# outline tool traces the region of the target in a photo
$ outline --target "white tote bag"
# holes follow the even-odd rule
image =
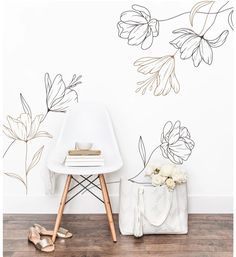
[[[166,186],[145,186],[122,179],[120,185],[120,200],[119,223],[120,231],[122,235],[133,235],[140,238],[144,234],[186,234],[188,231],[188,222],[187,199],[187,187],[186,183],[184,184],[177,185],[173,191],[169,191]]]

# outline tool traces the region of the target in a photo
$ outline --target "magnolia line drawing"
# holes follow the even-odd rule
[[[183,15],[189,15],[189,22],[191,27],[194,27],[195,23],[195,16],[199,14],[203,14],[204,20],[200,32],[196,32],[193,28],[180,28],[176,29],[171,33],[179,35],[177,37],[169,42],[175,49],[174,53],[168,55],[157,57],[146,57],[140,58],[134,62],[134,66],[138,66],[138,72],[148,76],[145,80],[140,81],[137,83],[138,87],[135,91],[136,93],[140,92],[143,96],[148,90],[152,91],[154,96],[167,95],[172,90],[177,94],[180,90],[180,84],[175,73],[175,59],[179,52],[181,60],[185,60],[191,58],[195,67],[198,67],[202,61],[209,65],[211,65],[213,61],[213,48],[218,48],[224,44],[229,34],[229,30],[225,29],[213,38],[209,38],[207,34],[214,25],[219,14],[225,12],[229,12],[227,22],[231,29],[234,30],[233,19],[234,7],[224,8],[229,3],[227,2],[215,11],[211,11],[215,3],[214,1],[202,1],[195,4],[190,11],[181,13],[170,18],[159,20],[152,17],[150,11],[145,7],[136,4],[132,6],[132,9],[121,13],[120,20],[117,24],[118,32],[119,37],[127,40],[128,45],[135,46],[139,46],[140,44],[142,50],[147,50],[152,46],[155,38],[160,35],[160,24],[179,17]],[[214,17],[212,21],[208,24],[209,16]],[[200,11],[204,7],[209,9],[206,11]]]
[[[60,112],[64,113],[69,106],[71,102],[78,101],[78,95],[74,88],[81,83],[81,76],[73,75],[72,79],[68,86],[66,86],[61,74],[57,74],[52,82],[48,73],[46,73],[45,76],[46,102],[46,106],[47,110],[45,114],[40,114],[33,117],[31,109],[29,105],[21,93],[20,98],[23,111],[18,118],[14,118],[9,115],[7,117],[7,125],[3,125],[3,133],[8,137],[13,140],[6,149],[3,155],[3,159],[9,150],[13,145],[16,141],[20,141],[25,144],[24,167],[24,178],[16,172],[4,172],[4,174],[21,182],[24,186],[27,194],[28,194],[28,176],[30,172],[39,162],[43,153],[44,145],[39,148],[34,154],[31,160],[29,162],[29,149],[31,141],[34,139],[43,137],[52,138],[52,135],[45,131],[39,131],[40,127],[42,123],[45,119],[49,112]]]

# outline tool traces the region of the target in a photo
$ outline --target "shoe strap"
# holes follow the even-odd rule
[[[65,237],[69,231],[68,230],[61,227],[58,229],[57,235],[60,237]]]
[[[41,250],[42,249],[49,246],[52,246],[53,244],[52,240],[49,238],[45,238],[36,243],[36,245],[37,249]]]

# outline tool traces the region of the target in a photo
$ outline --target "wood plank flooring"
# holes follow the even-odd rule
[[[92,214],[65,214],[63,217],[62,227],[69,229],[73,234],[73,238],[69,239],[56,239],[55,252],[51,253],[43,253],[38,251],[27,239],[27,229],[35,223],[39,223],[49,229],[52,229],[55,221],[55,215],[38,214],[30,215],[19,214],[15,215],[11,214],[5,214],[4,217],[3,245],[4,251],[3,257],[125,257],[186,257],[233,257],[233,216],[229,214],[219,215],[193,214],[189,215],[189,231],[188,235],[148,235],[138,239],[131,236],[123,236],[119,234],[118,223],[118,216],[114,215],[118,240],[116,244],[112,242],[106,216],[102,214],[98,215]]]

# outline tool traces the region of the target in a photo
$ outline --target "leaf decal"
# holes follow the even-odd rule
[[[44,146],[42,146],[34,155],[30,164],[27,170],[27,175],[31,169],[36,166],[39,161],[40,161],[42,153]]]
[[[24,95],[20,94],[20,98],[23,109],[25,113],[29,114],[30,117],[32,117],[32,113],[30,108],[23,96]]]
[[[189,18],[191,26],[193,26],[193,22],[195,14],[203,7],[210,4],[212,5],[215,2],[213,1],[203,1],[196,3],[193,7],[190,12]]]
[[[5,172],[4,174],[10,177],[17,179],[24,184],[25,187],[27,187],[25,182],[22,177],[15,173],[9,172]]]
[[[144,145],[142,137],[140,136],[138,144],[138,149],[141,157],[143,161],[143,162],[145,168],[146,162],[146,152],[145,145]]]
[[[228,17],[228,21],[229,25],[230,26],[232,30],[234,30],[233,17],[234,10],[233,10],[229,13]]]

